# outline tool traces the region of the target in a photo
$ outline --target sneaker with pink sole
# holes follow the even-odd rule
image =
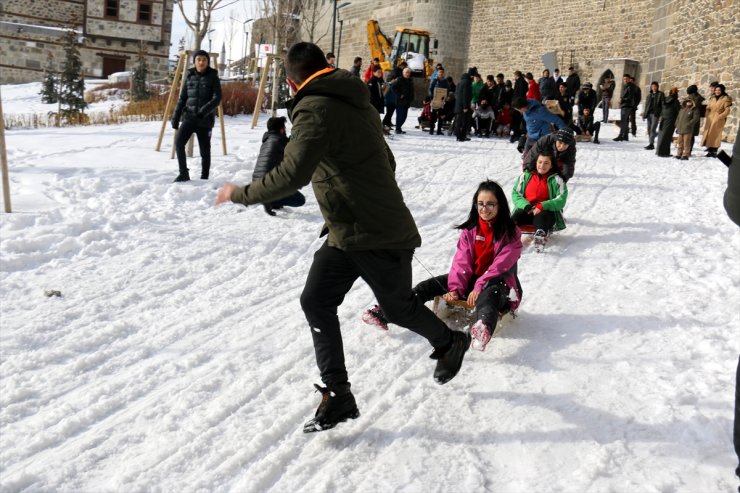
[[[471,328],[470,332],[472,339],[471,348],[480,351],[484,351],[491,338],[491,332],[486,323],[482,320],[478,320]]]
[[[368,309],[363,312],[362,317],[363,322],[369,325],[373,325],[387,332],[388,328],[388,321],[385,316],[380,306],[376,304],[371,308]]]

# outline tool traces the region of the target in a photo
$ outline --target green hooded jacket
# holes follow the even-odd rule
[[[561,176],[556,173],[552,173],[547,180],[550,199],[541,203],[543,210],[555,212],[556,219],[554,229],[559,230],[565,229],[566,225],[562,215],[562,210],[564,209],[568,195],[568,191],[566,183]],[[515,208],[515,212],[519,209],[524,209],[530,204],[524,197],[527,184],[532,179],[532,173],[526,169],[518,178],[512,190],[512,198]]]
[[[362,81],[345,70],[338,69],[317,76],[301,87],[288,109],[292,125],[290,142],[286,146],[282,162],[260,179],[232,192],[231,201],[247,205],[271,202],[286,196],[311,183],[325,223],[322,234],[328,234],[328,245],[344,250],[411,249],[421,246],[421,239],[413,218],[405,203],[394,176],[395,160],[385,141],[377,111],[371,106],[368,88]]]

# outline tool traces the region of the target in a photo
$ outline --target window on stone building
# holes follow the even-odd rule
[[[119,0],[105,0],[105,17],[112,18],[118,18],[119,10]]]
[[[152,4],[147,2],[139,2],[138,8],[139,7],[137,19],[139,22],[146,23],[151,23],[152,13]]]

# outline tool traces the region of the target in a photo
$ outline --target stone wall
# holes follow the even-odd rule
[[[0,11],[0,21],[6,20],[15,19],[19,22],[49,26],[57,26],[61,24],[68,24],[81,25],[84,19],[84,6],[87,0],[70,0],[66,1],[54,0],[3,0]]]
[[[514,70],[530,71],[539,78],[543,69],[542,54],[556,52],[561,72],[570,65],[575,65],[582,81],[590,81],[596,85],[603,72],[608,69],[616,73],[623,59],[636,60],[638,82],[645,95],[652,80],[658,81],[666,90],[673,84],[682,89],[681,96],[685,96],[685,88],[692,84],[698,84],[702,95],[707,96],[709,81],[718,80],[724,84],[735,103],[723,135],[730,142],[734,141],[740,117],[738,107],[740,71],[740,9],[735,0],[561,0],[555,9],[548,0],[473,0],[469,65],[475,65],[483,75],[502,72],[512,80]],[[617,92],[622,85],[617,79]]]
[[[102,1],[80,0],[4,0],[0,14],[0,83],[19,83],[42,80],[45,69],[61,70],[64,60],[63,34],[65,29],[73,28],[79,32],[82,40],[79,50],[86,77],[102,77],[104,59],[117,59],[122,66],[122,70],[131,70],[137,58],[141,40],[145,43],[150,80],[164,79],[169,73],[169,50],[173,5],[170,0],[152,0],[152,17],[150,23],[136,22],[138,11],[138,2],[131,0],[121,0],[118,20],[103,19]]]
[[[339,45],[339,22],[336,31],[339,65],[347,69],[355,56],[363,56],[365,67],[370,56],[367,46],[366,21],[377,18],[384,33],[391,37],[396,26],[403,25],[429,29],[439,41],[439,49],[434,61],[441,61],[455,79],[469,66],[476,66],[483,75],[503,72],[511,80],[515,70],[530,71],[539,78],[543,69],[543,55],[554,52],[562,72],[570,65],[575,66],[583,82],[590,81],[596,85],[607,69],[620,76],[627,60],[645,94],[652,80],[657,80],[666,88],[675,85],[684,91],[688,85],[697,84],[706,97],[709,82],[717,80],[723,83],[735,103],[726,127],[725,139],[734,141],[740,118],[740,9],[737,0],[561,0],[555,5],[549,0],[465,0],[456,2],[437,0],[399,0],[390,5],[368,0],[353,0],[349,6],[339,10],[338,18],[343,20],[342,41]],[[324,0],[322,8],[326,9],[316,33],[326,35],[317,43],[327,52],[331,45],[331,0]],[[621,78],[617,79],[617,91],[621,86]]]
[[[733,106],[724,133],[724,139],[734,143],[740,121],[740,29],[740,8],[735,0],[657,0],[655,4],[651,44],[645,82],[655,80],[661,83],[662,89],[666,91],[672,86],[679,87],[681,97],[689,85],[696,84],[703,96],[707,97],[709,82],[718,81],[725,85],[727,92],[733,100]]]
[[[622,58],[646,61],[649,49],[652,18],[645,12],[650,12],[653,0],[560,0],[555,7],[550,0],[500,0],[495,2],[488,0],[474,0],[472,17],[469,65],[477,66],[481,75],[504,73],[506,78],[513,80],[513,71],[531,72],[539,79],[544,68],[542,55],[555,51],[562,76],[566,75],[568,66],[573,65],[580,76],[582,82],[591,81],[595,84],[602,73],[595,73],[595,66],[600,66],[603,59]]]

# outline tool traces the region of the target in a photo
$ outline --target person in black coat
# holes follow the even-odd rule
[[[518,142],[522,136],[526,131],[524,127],[524,121],[522,115],[519,111],[511,111],[511,134],[510,141],[511,143]],[[523,76],[522,72],[518,70],[514,72],[515,81],[514,79],[513,89],[511,93],[512,101],[515,99],[522,98],[526,99],[528,89],[528,85]]]
[[[492,91],[493,93],[492,105],[497,112],[503,108],[506,89],[503,72],[496,75],[496,83]],[[510,105],[510,97],[508,102]]]
[[[543,101],[548,100],[556,99],[558,94],[557,84],[555,80],[551,77],[548,69],[543,70],[542,76],[538,82],[541,97]]]
[[[635,99],[636,95],[635,87],[629,74],[625,74],[623,77],[623,87],[620,100],[620,133],[613,141],[629,141],[629,121],[633,109],[640,101]]]
[[[561,83],[558,88],[559,93],[556,98],[560,107],[564,114],[561,116],[565,123],[570,127],[573,123],[573,110],[570,98],[567,91],[567,86],[565,83]]]
[[[373,75],[367,83],[368,88],[370,92],[370,97],[371,105],[376,108],[379,114],[384,114],[385,94],[385,82],[383,78],[383,70],[378,64],[373,71]]]
[[[642,93],[641,89],[638,84],[635,77],[631,77],[631,81],[635,91],[634,100],[635,104],[633,105],[632,110],[630,116],[630,121],[631,131],[632,135],[636,137],[637,130],[636,121],[636,116],[637,108],[640,102],[642,97]]]
[[[544,152],[553,156],[553,166],[566,182],[571,179],[574,174],[576,159],[576,141],[572,130],[567,128],[563,128],[554,133],[542,136],[523,156],[523,168],[533,172],[536,170],[536,165],[537,157]]]
[[[665,97],[663,92],[659,90],[659,84],[657,81],[653,81],[650,87],[650,91],[647,96],[645,102],[642,115],[643,120],[647,119],[647,126],[649,138],[649,145],[644,148],[647,150],[653,150],[655,149],[654,145],[657,134],[657,129],[662,109],[663,102]]]
[[[571,104],[573,104],[575,100],[576,95],[578,91],[581,87],[581,82],[580,77],[572,65],[568,69],[568,75],[565,81],[568,91],[568,95],[571,99]]]
[[[254,169],[252,177],[253,182],[262,179],[267,173],[280,164],[284,156],[284,151],[289,140],[286,134],[285,117],[273,117],[267,120],[267,127],[268,131],[263,135],[259,154]],[[280,209],[286,206],[291,207],[299,207],[305,204],[305,196],[299,192],[295,192],[294,194],[270,203],[263,204],[266,213],[272,216],[276,215],[273,209]]]
[[[407,133],[401,129],[406,120],[409,108],[414,99],[414,88],[411,69],[407,67],[402,70],[402,76],[395,79],[389,83],[393,86],[397,99],[396,108],[396,123],[395,134],[403,134]]]
[[[656,150],[656,154],[661,157],[671,157],[671,146],[677,118],[680,110],[680,104],[678,96],[678,88],[674,86],[670,89],[669,94],[665,96],[663,102],[659,127],[658,145]]]
[[[474,69],[469,69],[469,71],[463,74],[456,88],[455,99],[455,134],[458,141],[462,141],[471,140],[466,136],[471,125],[471,112],[472,92],[471,71]]]
[[[593,84],[589,82],[583,83],[583,85],[577,96],[578,112],[578,116],[582,116],[584,108],[589,108],[591,115],[593,115],[597,105],[597,98],[596,93],[593,89]]]
[[[216,111],[221,100],[221,89],[218,72],[209,66],[209,54],[203,50],[197,50],[193,57],[195,67],[188,70],[182,90],[171,120],[172,128],[177,131],[175,143],[179,169],[179,173],[174,182],[190,181],[185,146],[194,132],[197,136],[202,165],[201,179],[208,179],[210,167],[210,139],[215,120]]]

